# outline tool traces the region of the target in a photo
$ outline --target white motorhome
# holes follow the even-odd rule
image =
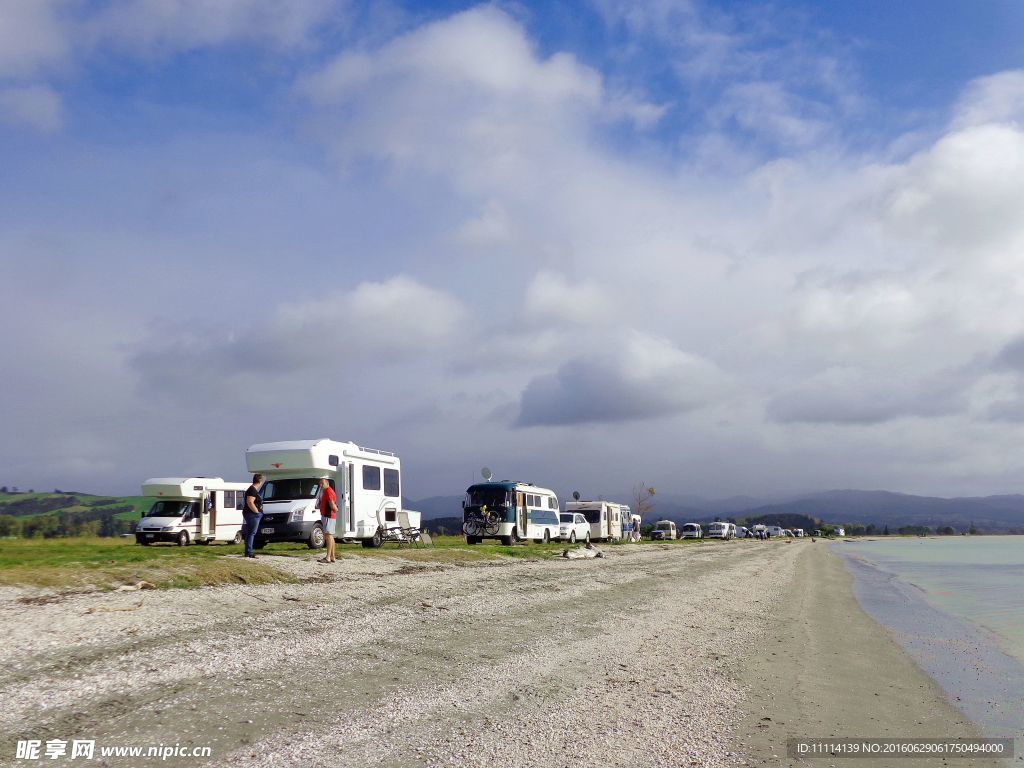
[[[215,541],[241,543],[242,509],[244,493],[249,484],[238,482],[227,482],[220,478],[190,477],[149,478],[142,484],[142,496],[154,499],[148,510],[136,526],[135,535],[137,543],[147,545],[160,541],[172,541],[183,547],[192,542],[206,544]]]
[[[702,528],[698,523],[687,523],[682,526],[680,539],[702,539],[704,535]]]
[[[565,503],[565,511],[583,514],[590,526],[590,535],[592,541],[615,541],[622,540],[625,535],[624,525],[628,527],[631,511],[629,506],[606,501],[588,501],[576,500]]]
[[[547,543],[560,537],[559,502],[556,494],[548,489],[538,487],[530,483],[488,480],[468,487],[463,504],[464,530],[468,544],[478,544],[484,539],[497,539],[507,546],[523,540]]]
[[[261,548],[270,542],[294,541],[304,542],[311,548],[322,547],[325,540],[319,512],[319,481],[325,477],[337,495],[338,510],[336,538],[343,541],[359,541],[366,547],[378,547],[383,543],[385,530],[399,525],[398,515],[402,508],[399,457],[390,452],[361,447],[352,442],[341,442],[324,438],[316,440],[284,441],[251,445],[245,452],[247,470],[251,473],[261,473],[267,478],[261,490],[264,512],[253,546]],[[419,528],[420,513],[406,510],[410,525]]]
[[[838,537],[845,537],[845,528],[838,526],[834,528],[834,535]]]
[[[732,538],[734,534],[734,528],[736,527],[729,523],[716,521],[709,524],[706,538],[715,538],[727,540]]]
[[[677,539],[677,528],[675,522],[668,520],[661,520],[656,522],[654,528],[651,533],[652,540],[662,539],[667,540],[673,540]]]

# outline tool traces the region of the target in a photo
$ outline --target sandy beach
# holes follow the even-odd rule
[[[976,736],[936,687],[857,605],[841,560],[823,544],[805,541],[609,547],[604,559],[569,561],[508,560],[470,564],[414,562],[397,558],[347,557],[330,568],[306,559],[265,557],[308,581],[298,584],[79,595],[52,601],[24,601],[28,594],[8,589],[0,598],[3,709],[0,722],[4,754],[12,757],[18,739],[93,739],[98,746],[171,745],[211,747],[212,758],[99,758],[94,765],[407,766],[654,766],[833,765],[833,760],[793,761],[784,758],[788,736]],[[997,765],[991,761],[954,760],[954,766]],[[858,759],[862,766],[890,764]]]

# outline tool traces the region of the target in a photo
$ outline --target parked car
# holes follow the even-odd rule
[[[685,539],[702,539],[704,536],[703,530],[698,523],[687,523],[682,526],[680,538]]]
[[[585,516],[579,513],[564,512],[559,514],[560,532],[560,540],[572,543],[579,541],[590,542],[590,525]]]

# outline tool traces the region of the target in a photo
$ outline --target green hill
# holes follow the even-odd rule
[[[115,536],[131,531],[134,521],[138,520],[152,501],[140,496],[121,497],[98,496],[76,492],[56,491],[52,493],[20,493],[0,492],[0,536],[42,537],[46,538],[83,535]]]

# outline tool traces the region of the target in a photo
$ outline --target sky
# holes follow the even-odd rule
[[[497,476],[614,497],[642,482],[667,492],[715,497],[857,487],[949,496],[1024,492],[1024,25],[1024,4],[1013,0],[852,0],[843,3],[686,0],[474,3],[359,2],[355,0],[0,0],[0,427],[0,485],[132,494],[148,476],[198,475],[244,478],[244,448],[256,442],[327,437],[399,453],[406,496],[458,495],[489,465]]]

